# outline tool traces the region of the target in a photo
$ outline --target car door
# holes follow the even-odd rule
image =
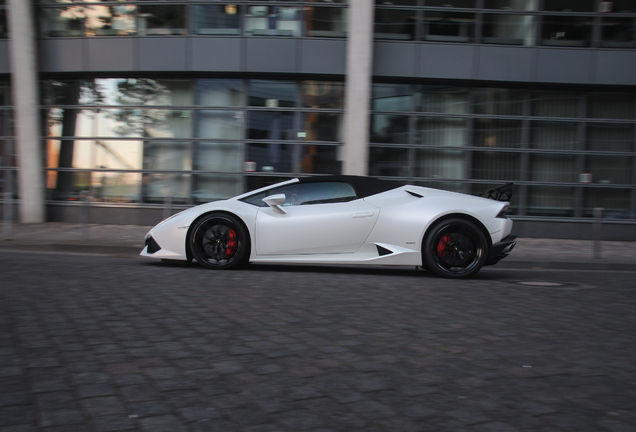
[[[271,195],[285,194],[285,203],[279,206],[260,207],[256,218],[255,237],[256,255],[282,255],[340,253],[353,253],[364,243],[374,226],[379,214],[379,209],[361,199],[357,199],[352,187],[346,183],[327,182],[299,183],[286,186],[271,191]]]

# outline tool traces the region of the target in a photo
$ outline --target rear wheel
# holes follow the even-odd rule
[[[483,233],[476,224],[468,220],[460,218],[454,218],[441,221],[435,224],[430,228],[425,240],[422,253],[426,265],[429,270],[440,276],[451,278],[464,278],[472,276],[479,271],[486,261],[488,252],[488,243]]]
[[[192,230],[188,241],[191,253],[198,263],[206,268],[217,269],[229,269],[238,267],[245,264],[249,257],[249,237],[247,231],[241,222],[235,216],[224,214],[209,214],[198,220]]]

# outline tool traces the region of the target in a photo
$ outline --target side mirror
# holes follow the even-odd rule
[[[274,194],[276,195],[271,195],[264,198],[261,200],[264,202],[269,206],[283,213],[287,213],[281,206],[285,204],[286,198],[285,194]]]

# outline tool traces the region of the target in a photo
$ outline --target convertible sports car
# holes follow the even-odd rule
[[[366,177],[350,176],[315,176],[291,180],[265,187],[230,199],[203,204],[180,212],[154,226],[146,236],[142,256],[172,260],[195,260],[204,267],[214,269],[232,269],[249,262],[262,263],[352,264],[420,266],[440,276],[454,278],[470,277],[480,270],[482,266],[495,264],[513,249],[516,236],[511,236],[512,223],[505,214],[511,194],[511,184],[487,191],[488,198],[457,193]]]

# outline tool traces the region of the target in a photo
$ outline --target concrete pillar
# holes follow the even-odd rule
[[[375,2],[368,0],[350,0],[348,14],[348,30],[346,72],[344,153],[343,174],[354,175],[368,175],[369,134],[371,83],[373,60],[373,42],[374,10]]]
[[[38,80],[36,57],[36,46],[33,5],[31,0],[8,0],[8,12],[9,44],[11,68],[11,83],[15,118],[18,166],[18,189],[20,200],[20,222],[25,223],[40,223],[45,221],[45,203],[44,182],[40,136]]]

